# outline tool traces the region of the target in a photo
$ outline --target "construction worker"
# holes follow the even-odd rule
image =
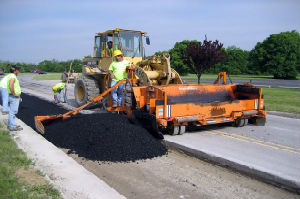
[[[109,71],[111,79],[112,79],[110,87],[111,86],[112,87],[122,80],[127,79],[126,67],[131,65],[131,63],[123,58],[123,53],[119,50],[115,50],[113,54],[115,61],[112,62],[109,67]],[[122,105],[123,98],[124,96],[123,89],[125,84],[122,84],[118,86],[118,87],[111,91],[111,94],[113,103],[112,107],[116,108],[117,107]]]
[[[3,115],[7,115],[9,113],[8,102],[8,76],[10,75],[7,75],[1,79],[0,84],[0,89],[2,102],[2,106],[1,111]]]
[[[19,104],[20,102],[21,88],[18,80],[17,77],[20,71],[20,68],[17,66],[13,65],[10,68],[10,72],[12,73],[8,75],[7,80],[7,87],[9,96],[8,97],[9,116],[8,121],[8,129],[11,131],[19,131],[24,129],[21,126],[17,125],[16,126],[16,121],[15,116],[18,112]]]
[[[63,71],[65,72],[61,75],[61,80],[65,81],[66,82],[68,78],[68,74],[67,71]]]
[[[63,103],[67,103],[68,101],[66,93],[66,87],[65,80],[62,80],[62,82],[57,84],[56,85],[52,87],[52,89],[54,93],[54,103],[56,104],[60,102],[60,96],[61,92],[62,92],[64,96],[64,100]]]
[[[107,42],[108,48],[106,50],[106,57],[112,57],[113,54],[112,41],[108,41],[110,42]]]

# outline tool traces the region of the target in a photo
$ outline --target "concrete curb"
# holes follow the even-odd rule
[[[201,159],[203,159],[209,162],[234,170],[246,175],[260,180],[273,185],[281,187],[293,192],[300,194],[300,183],[298,182],[292,181],[294,180],[285,179],[281,177],[263,170],[262,168],[249,167],[249,166],[238,163],[238,162],[223,158],[215,154],[207,152],[202,150],[202,151],[190,148],[174,142],[168,141],[165,140],[166,145],[176,150],[180,150],[189,155]]]
[[[104,199],[108,198],[125,199],[125,197],[119,194],[119,193],[86,169],[51,143],[47,141],[44,137],[37,133],[31,128],[21,121],[22,120],[17,119],[17,123],[23,127],[23,130],[18,132],[11,132],[11,133],[19,148],[23,150],[27,155],[31,159],[35,162],[35,167],[40,170],[46,175],[50,182],[52,184],[58,189],[64,198],[69,199]],[[4,116],[0,115],[1,121],[8,120]]]
[[[27,126],[22,120],[17,119],[17,123],[23,127],[23,130],[18,132],[10,132],[18,146],[21,149],[26,153],[28,158],[32,159],[35,163],[35,167],[46,175],[46,177],[60,192],[65,199],[104,199],[108,198],[117,199],[125,199],[125,197],[112,188],[103,181],[87,170],[66,154],[42,136],[34,131],[31,127]],[[0,114],[0,121],[6,126],[8,115],[4,116]],[[50,100],[40,95],[37,96],[45,100]],[[34,94],[36,97],[36,92],[30,92]],[[63,107],[68,109],[68,107],[63,106]],[[87,111],[86,113],[91,111]]]

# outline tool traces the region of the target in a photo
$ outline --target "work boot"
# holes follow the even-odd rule
[[[119,106],[115,103],[111,106],[114,108],[118,107]]]
[[[15,128],[10,128],[9,126],[8,130],[11,131],[20,131],[24,129],[20,126],[16,126]]]

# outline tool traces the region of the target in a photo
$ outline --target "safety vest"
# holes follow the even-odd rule
[[[59,83],[57,84],[56,85],[52,87],[52,89],[54,93],[54,94],[58,93],[56,92],[61,90],[65,87],[65,83]]]
[[[12,94],[12,93],[9,87],[9,83],[11,79],[15,79],[13,87],[14,89],[14,91],[16,95],[20,95],[21,93],[21,88],[18,80],[15,74],[12,73],[8,75],[7,80],[7,85],[8,93],[11,94]]]
[[[7,89],[7,83],[9,82],[7,82],[9,75],[6,75],[5,78],[4,76],[0,82],[0,87],[3,88]]]
[[[108,48],[107,50],[110,57],[112,57],[113,48],[112,50],[112,48],[110,49]]]

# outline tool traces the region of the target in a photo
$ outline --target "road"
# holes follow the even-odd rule
[[[195,154],[201,156],[205,157],[220,164],[227,165],[241,171],[249,173],[254,176],[259,177],[271,183],[285,185],[300,190],[300,120],[271,115],[267,115],[267,126],[257,126],[248,124],[247,126],[238,128],[227,125],[215,126],[211,126],[194,131],[181,136],[165,136],[165,140],[187,148]]]
[[[232,79],[232,83],[237,84],[242,84],[247,83],[249,82],[255,86],[261,87],[276,88],[299,88],[300,84],[300,80],[279,80],[261,79]],[[203,78],[205,79],[201,79],[201,82],[208,83],[212,83],[216,80],[214,79],[209,79]],[[186,82],[197,82],[197,79],[196,79],[190,78],[192,79],[182,79]],[[231,83],[229,78],[227,76],[227,83]]]
[[[109,163],[93,161],[76,156],[76,154],[68,154],[76,161],[119,192],[128,198],[300,198],[300,196],[295,194],[248,177],[234,171],[206,162],[202,160],[185,154],[176,150],[170,149],[169,155],[148,160],[126,163]],[[294,120],[270,115],[268,118],[267,126],[263,127],[249,126],[238,128],[227,126],[209,128],[204,130],[189,132],[182,136],[166,136],[166,141],[180,143],[188,140],[192,140],[193,144],[206,150],[212,150],[223,151],[231,158],[240,161],[247,161],[252,163],[259,159],[267,158],[267,164],[269,159],[275,159],[268,165],[278,164],[293,165],[297,170],[299,163],[297,159],[293,159],[300,148],[299,143],[299,134],[294,130],[299,128],[299,120]],[[32,80],[32,75],[19,76],[21,87],[35,95],[39,95],[48,100],[53,100],[53,94],[50,88],[59,81],[46,81]],[[74,106],[73,85],[69,85],[69,90],[70,106]],[[284,155],[277,156],[275,151],[279,151]],[[296,178],[299,173],[295,173]],[[287,151],[294,151],[294,153]]]

